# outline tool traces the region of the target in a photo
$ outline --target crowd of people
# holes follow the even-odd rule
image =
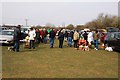
[[[26,35],[25,42],[26,42],[25,45],[27,47],[30,49],[34,49],[36,48],[35,44],[39,45],[41,43],[47,44],[48,43],[50,44],[50,48],[54,48],[54,40],[57,39],[59,40],[59,48],[63,48],[63,43],[66,42],[67,42],[67,46],[69,47],[73,47],[78,50],[85,51],[89,51],[92,45],[93,44],[94,44],[94,48],[95,50],[99,50],[98,43],[99,45],[99,40],[104,44],[105,35],[103,32],[100,36],[100,34],[97,30],[93,32],[94,31],[88,31],[80,32],[77,30],[65,31],[67,30],[63,29],[57,30],[52,28],[50,29],[40,29],[31,27],[28,31],[28,34]],[[19,52],[20,41],[22,34],[21,36],[21,31],[20,27],[22,26],[18,25],[14,30],[14,45],[13,50],[17,52]]]

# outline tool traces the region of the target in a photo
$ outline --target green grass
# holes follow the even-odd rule
[[[117,78],[118,76],[118,54],[120,53],[114,52],[109,52],[102,50],[94,51],[96,50],[85,51],[75,50],[74,48],[66,47],[66,45],[65,43],[63,49],[59,49],[58,46],[58,41],[56,41],[53,49],[51,49],[49,48],[49,44],[40,44],[39,47],[34,50],[24,49],[23,48],[22,44],[21,47],[21,52],[17,53],[12,51],[11,52],[7,50],[7,46],[3,46],[2,49],[2,62],[3,78]]]

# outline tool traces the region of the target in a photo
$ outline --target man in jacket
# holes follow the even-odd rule
[[[64,30],[62,30],[58,37],[59,41],[59,48],[62,48],[64,39]]]
[[[40,42],[40,33],[39,29],[36,29],[36,41],[38,45]]]
[[[13,35],[14,40],[14,44],[13,51],[19,52],[19,48],[21,35],[21,29],[20,31],[21,26],[20,25],[16,26],[16,28],[14,30],[14,37]]]
[[[50,48],[53,48],[54,43],[55,33],[53,30],[54,29],[52,29],[49,34],[50,36],[49,35],[50,41]]]
[[[75,29],[75,31],[73,36],[74,44],[74,48],[77,49],[78,47],[79,34]]]
[[[68,46],[71,47],[72,47],[72,39],[73,35],[71,30],[68,34]]]
[[[95,50],[98,50],[98,41],[100,37],[99,32],[96,30],[93,36],[94,42]]]

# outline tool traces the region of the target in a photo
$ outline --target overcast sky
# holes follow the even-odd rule
[[[28,19],[28,25],[45,25],[47,23],[51,23],[58,26],[64,24],[66,25],[71,24],[77,25],[78,24],[85,24],[90,21],[91,21],[97,18],[97,16],[101,13],[115,15],[117,16],[118,14],[118,3],[116,2],[3,2],[2,5],[2,24],[21,24],[25,25],[25,19]]]

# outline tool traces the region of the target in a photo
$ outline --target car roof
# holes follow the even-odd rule
[[[23,28],[32,28],[30,27],[20,27]]]

